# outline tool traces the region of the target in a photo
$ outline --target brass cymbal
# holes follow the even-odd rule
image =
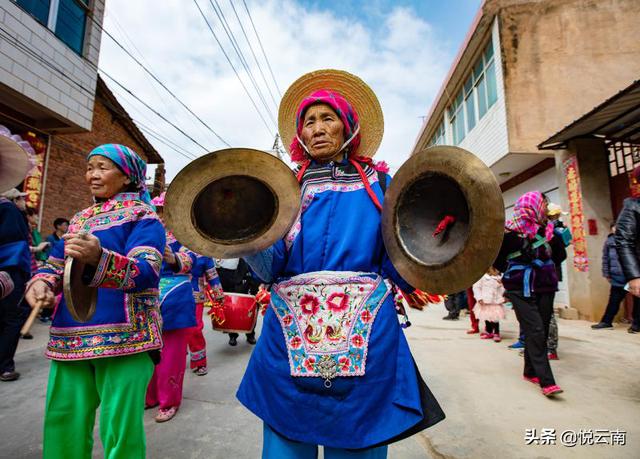
[[[172,182],[165,196],[164,219],[166,226],[183,245],[197,253],[216,258],[233,258],[255,253],[268,247],[284,236],[293,223],[300,207],[300,187],[291,169],[277,157],[263,151],[246,148],[231,148],[213,152],[196,159],[181,170]]]
[[[434,294],[446,294],[458,292],[470,287],[485,273],[495,260],[501,245],[504,232],[504,205],[501,190],[492,172],[479,158],[462,148],[451,146],[435,146],[421,151],[409,158],[396,173],[385,195],[382,217],[382,229],[385,246],[391,261],[401,276],[413,286]],[[439,223],[448,215],[455,217],[455,222],[441,234],[434,236],[434,232]]]
[[[85,266],[83,262],[69,257],[66,259],[63,277],[63,291],[67,308],[74,319],[78,322],[87,322],[95,313],[97,302],[98,289],[94,287],[90,287],[84,284],[82,277]]]

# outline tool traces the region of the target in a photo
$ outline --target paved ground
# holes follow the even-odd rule
[[[628,335],[622,327],[612,331],[591,331],[585,321],[560,321],[560,361],[552,363],[557,380],[566,391],[563,397],[555,401],[545,399],[534,386],[521,380],[522,362],[517,352],[507,350],[508,339],[499,344],[483,341],[463,333],[469,323],[465,319],[455,322],[441,321],[445,309],[439,304],[427,311],[411,313],[413,325],[407,332],[414,354],[425,378],[447,414],[447,419],[438,425],[390,448],[390,458],[483,458],[506,457],[531,458],[638,458],[640,449],[640,387],[638,363],[640,335]],[[145,414],[149,458],[258,458],[261,445],[261,424],[235,400],[234,394],[252,348],[243,342],[235,349],[227,346],[223,335],[207,329],[208,349],[212,372],[205,377],[187,376],[185,383],[185,400],[177,417],[167,424],[155,424],[152,411]],[[39,323],[34,330],[35,341],[22,341],[16,360],[23,377],[17,382],[0,384],[0,458],[37,458],[41,456],[41,430],[48,364],[41,355],[47,331]],[[600,429],[618,429],[626,431],[626,446],[603,445],[567,447],[560,444],[560,433],[565,430],[595,430]],[[542,428],[556,429],[558,445],[525,445],[525,430],[534,428],[540,433]],[[512,338],[517,332],[512,313],[503,327],[504,338]],[[100,444],[96,439],[95,457],[101,457]]]

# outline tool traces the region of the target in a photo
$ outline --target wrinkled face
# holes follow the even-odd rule
[[[85,180],[89,186],[92,195],[96,198],[108,199],[125,190],[131,182],[129,178],[123,174],[117,166],[109,159],[103,156],[97,155],[89,159],[85,176]]]
[[[308,149],[311,157],[320,162],[327,162],[336,159],[342,152],[338,153],[344,142],[344,124],[332,108],[324,104],[318,104],[310,107],[306,112],[302,122],[303,124],[300,137]]]

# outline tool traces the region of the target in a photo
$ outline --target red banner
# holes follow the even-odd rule
[[[563,162],[563,169],[565,176],[568,195],[569,209],[571,221],[570,226],[573,237],[574,259],[574,267],[577,271],[588,272],[588,263],[587,248],[584,227],[584,219],[578,162],[576,156],[571,156]]]
[[[25,132],[21,134],[22,138],[30,144],[35,152],[32,156],[32,161],[34,162],[34,166],[26,177],[24,182],[23,191],[28,194],[26,195],[27,206],[35,209],[39,209],[41,198],[44,173],[44,167],[47,143],[45,139],[32,132]]]

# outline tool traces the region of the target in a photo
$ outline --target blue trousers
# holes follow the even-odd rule
[[[262,459],[316,459],[318,456],[318,445],[290,441],[275,432],[266,424],[264,424],[263,437],[263,446]],[[343,449],[324,447],[324,459],[386,459],[388,446],[382,446],[362,451],[352,451]]]

